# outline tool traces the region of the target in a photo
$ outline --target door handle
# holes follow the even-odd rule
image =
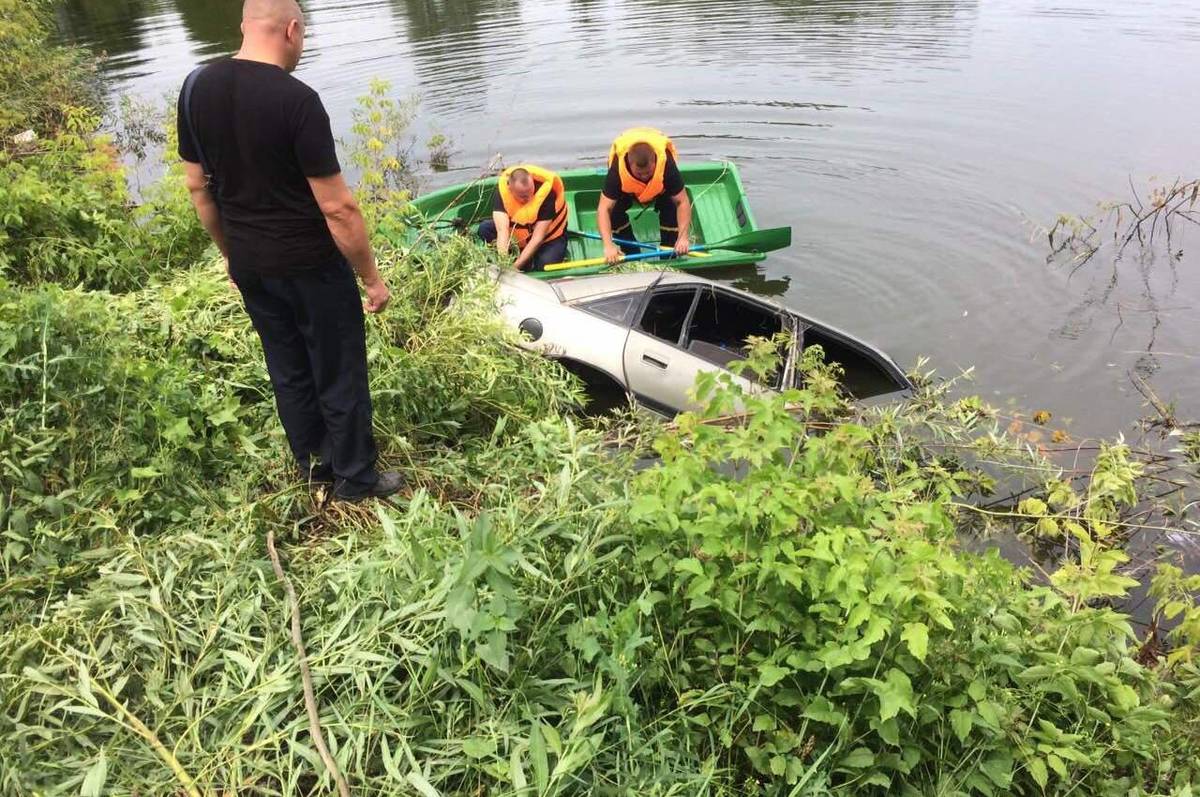
[[[664,370],[668,367],[668,362],[657,358],[645,352],[642,356],[642,362]]]

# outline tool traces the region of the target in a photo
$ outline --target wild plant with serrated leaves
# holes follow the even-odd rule
[[[645,570],[647,597],[640,633],[653,634],[660,657],[642,688],[686,713],[700,748],[740,775],[747,793],[1025,793],[1082,791],[1091,794],[1119,794],[1157,779],[1155,753],[1170,715],[1154,702],[1155,676],[1133,661],[1128,617],[1072,599],[1071,592],[1031,586],[995,553],[979,558],[955,549],[957,475],[912,465],[904,471],[881,467],[879,429],[853,422],[808,424],[838,406],[831,373],[812,348],[806,361],[807,389],[778,395],[747,392],[728,376],[703,377],[696,388],[707,409],[684,417],[656,444],[664,463],[640,475],[631,512],[639,526],[637,560]],[[772,345],[764,342],[744,366],[758,375],[770,372]],[[730,424],[721,419],[733,406],[745,406],[747,415]],[[1096,489],[1108,496],[1113,485],[1101,478]]]

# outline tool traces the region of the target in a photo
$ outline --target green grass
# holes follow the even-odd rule
[[[403,470],[413,488],[397,500],[358,506],[331,504],[293,479],[255,335],[170,175],[142,208],[128,207],[123,173],[87,115],[69,115],[44,153],[1,160],[0,328],[0,794],[317,794],[334,788],[309,731],[287,599],[266,555],[266,535],[278,537],[295,590],[321,724],[333,755],[356,795],[969,795],[1188,795],[1195,786],[1200,735],[1200,582],[1176,569],[1160,567],[1152,586],[1161,618],[1179,623],[1164,634],[1165,656],[1145,656],[1130,617],[1119,608],[1131,584],[1122,545],[1157,486],[1137,454],[1121,443],[1103,444],[1088,474],[1072,479],[1003,427],[995,410],[921,374],[912,401],[864,412],[837,392],[837,374],[810,348],[804,390],[749,397],[728,377],[704,376],[696,386],[704,409],[663,425],[636,416],[582,420],[578,383],[554,364],[524,351],[497,317],[489,253],[461,238],[412,255],[396,247],[409,180],[389,158],[363,165],[378,172],[363,195],[394,304],[367,325],[376,428],[386,465]],[[1033,574],[962,544],[991,531],[1020,535],[1064,553]],[[1004,478],[1028,490],[1014,506],[986,509]],[[769,374],[776,344],[762,341],[744,368]]]

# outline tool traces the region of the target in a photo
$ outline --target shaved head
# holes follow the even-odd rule
[[[243,22],[265,23],[280,27],[284,27],[293,20],[303,21],[303,13],[296,0],[245,0],[243,7]]]
[[[238,57],[273,63],[288,71],[295,70],[303,51],[305,28],[303,13],[296,0],[244,0],[242,21],[243,45]]]
[[[526,170],[522,168],[516,168],[509,176],[507,181],[510,188],[520,201],[524,202],[529,200],[532,196],[534,192],[534,182],[530,173]]]

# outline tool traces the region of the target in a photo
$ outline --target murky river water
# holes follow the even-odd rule
[[[1114,434],[1147,412],[1127,373],[1147,375],[1164,400],[1178,400],[1182,415],[1200,415],[1200,253],[1200,229],[1192,230],[1174,267],[1163,258],[1144,267],[1126,257],[1111,292],[1112,259],[1103,255],[1068,281],[1068,268],[1046,264],[1045,239],[1031,236],[1030,221],[1050,224],[1059,212],[1086,213],[1100,200],[1130,197],[1130,182],[1200,176],[1200,105],[1194,97],[1200,58],[1200,8],[1194,0],[693,0],[494,0],[307,0],[311,40],[297,75],[321,92],[339,133],[348,133],[350,107],[375,76],[423,99],[419,134],[444,130],[457,142],[452,171],[431,177],[431,186],[473,178],[496,154],[562,168],[602,163],[613,134],[632,124],[654,124],[673,135],[685,160],[728,158],[738,162],[760,225],[794,225],[796,244],[737,280],[879,344],[907,366],[924,354],[944,374],[974,365],[980,392],[998,402],[1052,411],[1077,434]],[[175,91],[193,64],[236,49],[240,0],[69,0],[60,17],[67,35],[109,53],[105,69],[116,89],[152,97]]]

